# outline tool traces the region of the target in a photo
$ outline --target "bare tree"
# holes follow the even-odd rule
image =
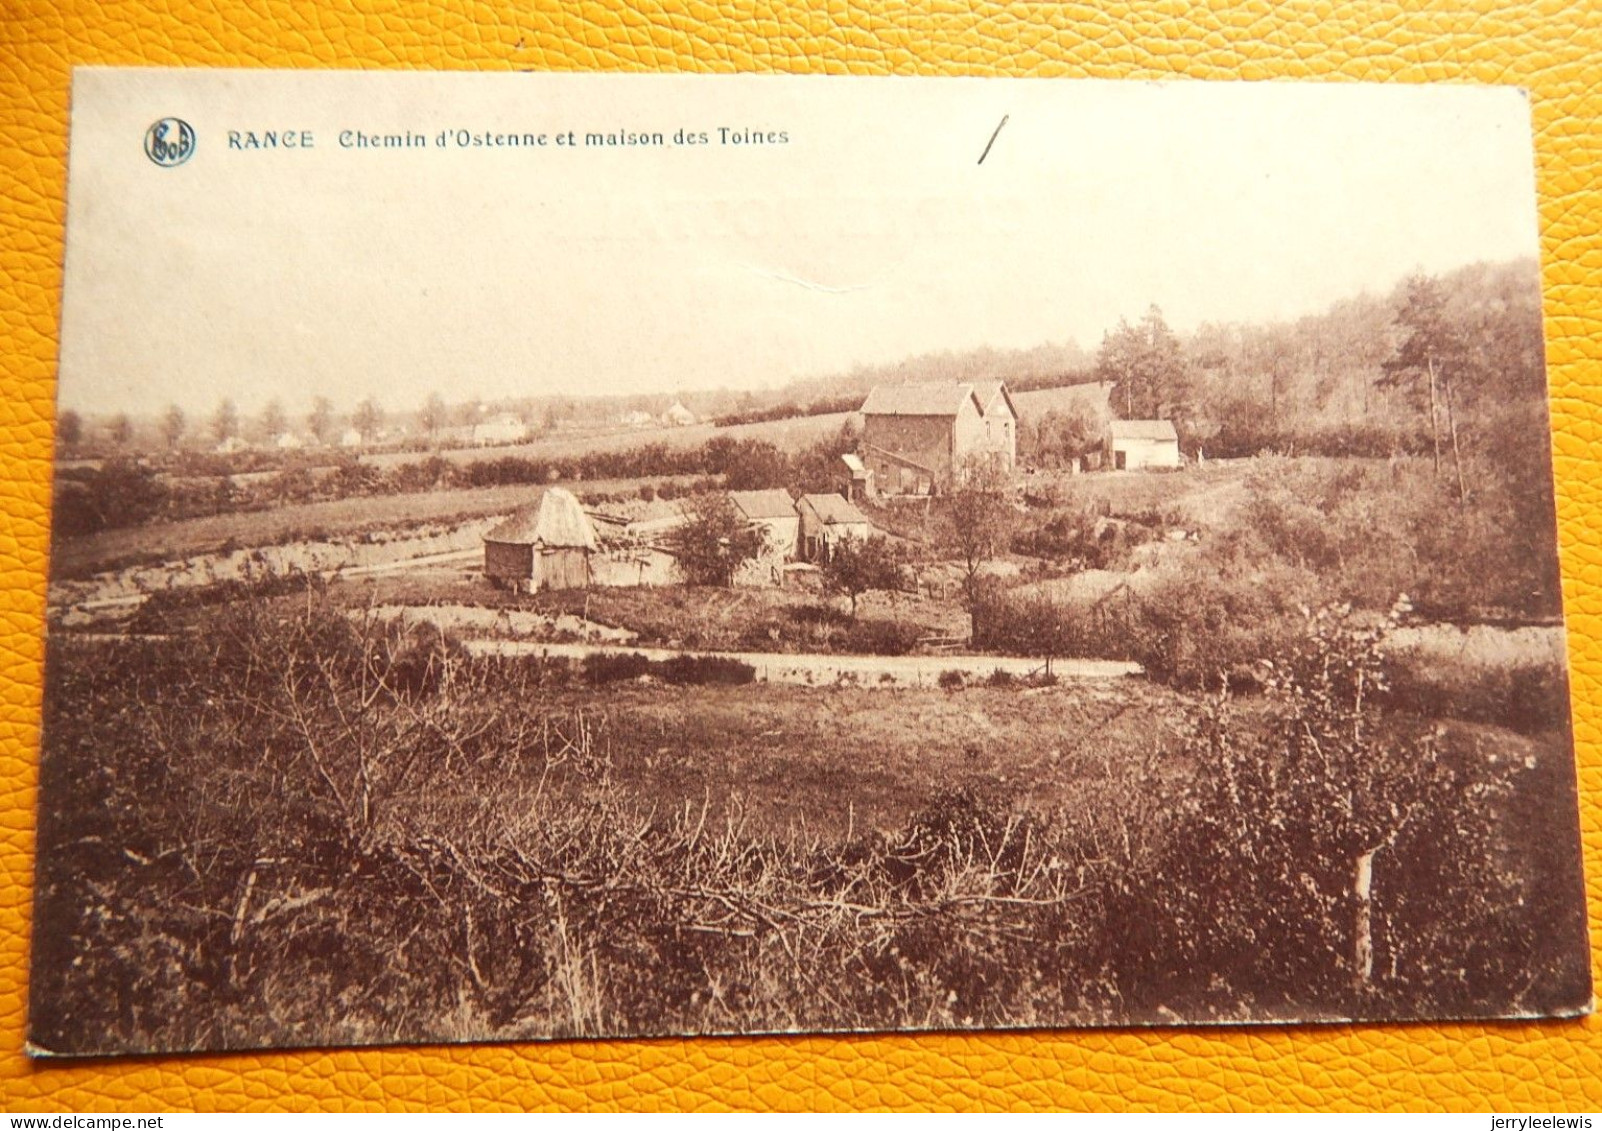
[[[433,392],[428,397],[420,413],[419,420],[420,424],[428,436],[433,439],[441,428],[448,422],[448,409],[442,396],[437,392]]]
[[[359,404],[352,418],[353,427],[362,435],[364,441],[370,440],[376,435],[383,419],[383,410],[374,399],[369,397]]]
[[[850,598],[852,618],[857,616],[859,596],[869,591],[898,589],[902,583],[902,567],[900,557],[892,543],[881,535],[864,539],[846,539],[835,546],[832,555],[827,556],[821,564],[824,581],[833,591],[844,594]]]
[[[211,430],[216,440],[220,443],[224,442],[238,434],[239,422],[238,411],[233,401],[225,398],[218,406],[213,415],[211,423]]]
[[[287,428],[287,417],[281,401],[274,399],[267,404],[262,415],[262,427],[264,435],[270,440],[274,439],[284,433]]]
[[[672,533],[671,541],[681,569],[693,584],[731,586],[735,572],[743,562],[760,556],[765,544],[763,532],[750,524],[738,513],[726,495],[720,493],[702,496],[688,508],[688,521]]]
[[[1004,472],[985,461],[975,461],[966,468],[957,486],[945,496],[941,513],[942,544],[957,558],[962,570],[962,589],[969,614],[971,635],[978,636],[983,594],[983,567],[1007,550],[1018,519],[1010,482]]]
[[[57,439],[62,446],[70,448],[75,446],[81,441],[83,428],[81,415],[73,410],[66,410],[59,415],[57,426]]]
[[[168,406],[162,420],[162,434],[168,449],[177,449],[184,435],[187,425],[185,414],[175,403]]]
[[[333,423],[333,409],[330,400],[323,396],[317,396],[314,401],[308,417],[308,428],[318,442],[327,442],[332,433]]]

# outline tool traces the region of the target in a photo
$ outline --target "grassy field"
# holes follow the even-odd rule
[[[675,689],[621,685],[607,692],[604,709],[613,772],[645,807],[670,808],[708,803],[715,818],[737,806],[753,836],[784,836],[803,830],[833,839],[895,829],[940,793],[965,789],[999,804],[1048,811],[1085,803],[1149,756],[1178,747],[1175,728],[1184,706],[1179,696],[1136,680],[1114,685],[1074,685],[1036,694],[1017,688],[972,688],[964,691],[813,689],[774,685],[739,688],[699,688],[690,696]],[[565,693],[555,704],[596,707],[596,692],[582,688]]]
[[[657,444],[677,449],[696,447],[717,436],[740,440],[766,440],[785,450],[796,450],[838,433],[851,414],[837,413],[723,427],[708,423],[676,427],[558,433],[537,437],[523,444],[443,450],[438,454],[454,463],[465,464],[510,456],[531,459],[554,459],[621,451]],[[409,452],[383,452],[365,454],[362,461],[382,469],[424,458],[424,454]]]

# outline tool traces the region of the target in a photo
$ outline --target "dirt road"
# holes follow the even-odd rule
[[[1035,658],[980,655],[882,656],[689,651],[643,647],[611,647],[600,645],[499,640],[470,640],[464,645],[473,655],[542,656],[580,660],[592,654],[638,654],[657,662],[683,655],[714,655],[744,662],[755,668],[758,681],[816,686],[844,683],[868,687],[935,686],[943,672],[959,671],[969,683],[986,679],[999,670],[1020,678],[1041,670],[1043,662]],[[1052,663],[1053,673],[1062,679],[1107,679],[1141,674],[1141,668],[1132,662],[1058,659]]]

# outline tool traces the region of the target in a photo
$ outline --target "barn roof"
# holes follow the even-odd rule
[[[1173,423],[1168,420],[1114,420],[1109,423],[1110,436],[1116,440],[1121,439],[1151,441],[1177,441],[1177,434]]]
[[[825,525],[846,524],[866,524],[870,521],[855,505],[840,495],[832,494],[811,494],[803,496],[801,502],[808,505]]]
[[[735,491],[729,493],[730,502],[749,521],[780,518],[792,518],[796,516],[795,506],[788,492],[781,488],[767,490]]]
[[[974,382],[975,396],[984,413],[988,414],[999,400],[1006,405],[1014,419],[1018,418],[1019,414],[1010,396],[1010,392],[1004,382],[996,381]]]
[[[971,384],[938,384],[878,385],[871,390],[860,411],[866,415],[955,416],[960,411],[964,399],[973,399],[976,408],[982,415],[983,407]]]
[[[575,496],[565,489],[552,487],[542,491],[537,501],[521,509],[510,518],[486,534],[485,541],[492,542],[595,550],[597,546],[593,528]]]

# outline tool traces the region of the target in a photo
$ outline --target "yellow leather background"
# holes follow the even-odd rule
[[[1602,420],[1602,4],[1589,2],[1287,3],[997,4],[952,0],[917,9],[898,3],[673,2],[333,3],[0,0],[0,267],[0,388],[0,1054],[6,1109],[449,1107],[780,1107],[1496,1108],[1506,1112],[1602,1106],[1602,1022],[1322,1029],[627,1042],[212,1057],[33,1066],[22,1056],[33,811],[70,66],[75,64],[828,72],[1486,82],[1529,87],[1537,126],[1546,314],[1593,939],[1602,939],[1602,485],[1592,444]]]

